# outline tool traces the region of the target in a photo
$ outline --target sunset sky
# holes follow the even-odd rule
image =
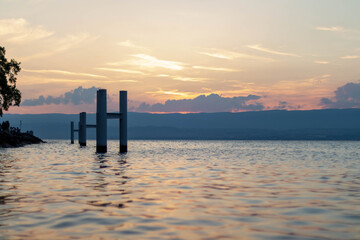
[[[130,110],[135,111],[162,112],[189,112],[236,111],[282,109],[316,109],[336,107],[360,107],[360,0],[292,0],[134,0],[130,1],[120,0],[0,0],[0,45],[6,48],[6,56],[20,61],[22,70],[18,77],[17,87],[22,91],[23,106],[10,108],[9,113],[77,113],[81,111],[95,112],[95,105],[93,99],[96,88],[108,89],[110,110],[116,110],[118,105],[118,90],[128,90]]]

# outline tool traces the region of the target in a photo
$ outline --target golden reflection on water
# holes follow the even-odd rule
[[[0,235],[5,239],[67,239],[76,238],[99,239],[276,239],[353,239],[360,238],[360,208],[359,145],[355,142],[308,142],[240,141],[131,141],[128,154],[117,154],[117,141],[110,141],[110,152],[103,154],[95,154],[94,142],[90,141],[88,147],[80,148],[65,141],[51,141],[47,144],[27,146],[19,149],[0,149]]]

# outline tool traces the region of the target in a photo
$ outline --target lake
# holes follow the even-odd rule
[[[0,239],[192,239],[360,239],[360,141],[234,141],[129,141],[129,153],[120,155],[118,141],[108,141],[108,154],[95,154],[95,141],[88,141],[88,146],[83,148],[62,140],[48,140],[47,144],[31,145],[14,149],[0,149]]]

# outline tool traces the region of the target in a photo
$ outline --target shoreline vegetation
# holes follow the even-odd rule
[[[39,138],[35,136],[34,136],[32,131],[28,131],[24,133],[19,130],[21,129],[17,128],[11,127],[8,121],[6,121],[1,124],[0,133],[0,148],[8,148],[21,147],[25,145],[31,144],[35,144],[44,143],[44,141]]]

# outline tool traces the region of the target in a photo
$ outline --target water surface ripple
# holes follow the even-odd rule
[[[89,141],[87,147],[81,148],[66,141],[50,141],[45,144],[28,146],[16,149],[0,149],[0,239],[279,239],[360,239],[360,142],[314,141],[130,141],[128,154],[118,154],[118,141],[109,141],[109,152],[105,154],[95,154],[95,141]]]

